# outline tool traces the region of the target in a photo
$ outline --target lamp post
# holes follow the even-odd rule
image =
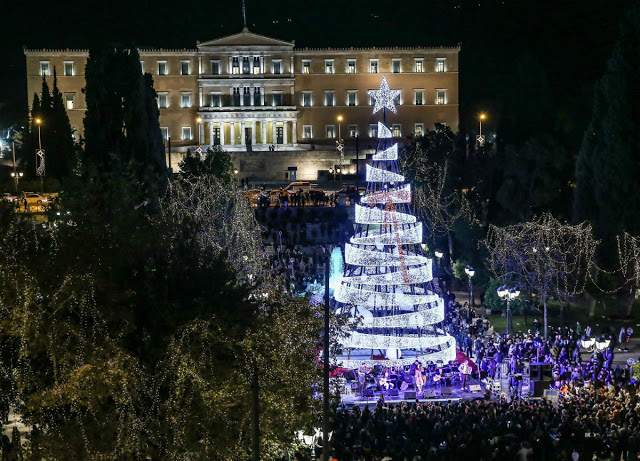
[[[518,297],[520,293],[516,287],[508,288],[505,284],[497,289],[497,293],[499,297],[507,302],[507,337],[509,336],[512,329],[512,319],[510,307],[510,302]]]
[[[342,175],[341,171],[344,163],[344,142],[342,138],[341,137],[341,122],[343,121],[343,117],[342,115],[338,115],[337,119],[339,123],[339,133],[337,143],[337,149],[340,155],[340,168],[337,169],[337,172],[340,173],[340,178],[342,181]]]
[[[203,119],[200,117],[199,116],[196,120],[198,128],[198,146],[199,148],[202,144],[201,139],[201,126],[203,122]]]
[[[330,175],[333,175],[333,179],[335,180],[335,172],[333,168],[329,168],[329,170],[328,170]]]
[[[36,153],[36,175],[40,177],[41,189],[41,193],[44,193],[43,186],[43,180],[45,173],[45,154],[42,148],[41,139],[41,130],[42,118],[36,118],[35,122],[38,127],[38,133],[39,147]]]
[[[473,296],[473,292],[472,277],[474,276],[475,272],[472,266],[467,265],[465,268],[465,273],[467,274],[469,281],[469,304],[470,308],[472,306]]]
[[[482,134],[482,121],[486,119],[486,114],[482,113],[479,116],[479,134],[477,137],[477,146],[480,147],[484,146],[485,142],[485,138]]]
[[[437,261],[437,266],[439,272],[441,269],[441,265],[440,263],[442,258],[444,254],[441,250],[436,249],[434,252],[435,257],[436,255]]]
[[[23,172],[18,172],[15,171],[11,172],[11,177],[14,178],[15,190],[15,191],[17,195],[18,187],[18,183],[21,178],[22,180],[23,174]]]

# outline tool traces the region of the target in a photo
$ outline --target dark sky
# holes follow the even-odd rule
[[[462,42],[460,87],[462,112],[491,104],[504,81],[511,73],[517,57],[527,52],[539,58],[546,70],[554,93],[561,98],[583,84],[589,84],[602,73],[617,33],[617,22],[626,0],[595,1],[591,0],[476,0],[399,0],[391,2],[352,0],[348,2],[331,0],[316,1],[246,0],[248,25],[252,31],[296,42],[296,46],[450,45]],[[193,2],[121,0],[85,2],[66,0],[52,2],[36,1],[13,2],[4,8],[0,36],[0,104],[5,104],[4,117],[26,111],[27,98],[22,46],[87,48],[101,43],[133,43],[140,46],[195,47],[195,42],[239,32],[242,27],[242,0]]]

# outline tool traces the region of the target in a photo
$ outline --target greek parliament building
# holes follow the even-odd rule
[[[174,150],[183,151],[198,144],[223,146],[225,150],[251,153],[268,152],[273,144],[278,151],[322,150],[323,146],[335,150],[335,141],[339,135],[347,142],[357,136],[361,142],[377,136],[377,123],[380,114],[373,115],[368,90],[379,88],[382,74],[386,75],[391,88],[402,90],[396,101],[397,114],[388,114],[387,121],[396,137],[418,136],[438,123],[448,124],[456,132],[458,128],[458,55],[461,47],[319,48],[296,48],[294,43],[252,33],[246,27],[240,33],[196,44],[195,49],[139,49],[142,71],[152,73],[158,97],[161,130],[166,140],[170,139]],[[41,76],[52,76],[55,67],[71,125],[82,136],[85,102],[82,90],[85,85],[84,73],[88,49],[25,49],[28,97],[41,90]]]

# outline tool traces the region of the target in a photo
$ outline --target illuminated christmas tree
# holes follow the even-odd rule
[[[367,191],[360,204],[355,205],[356,233],[345,246],[345,272],[334,296],[339,305],[338,314],[346,313],[361,320],[341,342],[345,354],[338,358],[341,366],[354,369],[364,361],[369,367],[379,363],[388,366],[408,365],[417,359],[423,363],[454,360],[456,356],[455,340],[443,331],[441,323],[444,319],[444,301],[434,290],[432,275],[432,260],[422,255],[422,225],[411,212],[412,194],[410,184],[405,184],[398,165],[398,145],[392,142],[392,133],[386,125],[386,110],[397,113],[393,100],[400,94],[400,90],[391,90],[384,75],[379,89],[367,92],[375,101],[374,114],[383,109],[383,123],[378,123],[378,143],[372,166],[366,166]],[[387,361],[372,360],[375,355],[384,355]]]

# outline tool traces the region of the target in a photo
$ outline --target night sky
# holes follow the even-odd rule
[[[545,68],[556,100],[579,97],[603,71],[618,29],[618,20],[626,1],[560,0],[551,1],[495,0],[468,1],[464,0],[402,0],[387,2],[353,0],[349,2],[331,0],[298,2],[279,0],[246,0],[248,25],[251,31],[287,40],[296,40],[296,47],[448,45],[462,43],[460,84],[461,96],[461,127],[476,111],[495,106],[496,95],[509,80],[516,59],[526,52],[537,57]],[[60,0],[56,2],[16,2],[4,7],[0,38],[0,124],[4,124],[20,115],[25,115],[27,102],[23,47],[49,47],[89,48],[100,43],[133,44],[145,47],[195,47],[197,39],[202,41],[239,32],[242,28],[242,0],[190,2],[115,0],[99,2],[82,2],[75,0]]]

